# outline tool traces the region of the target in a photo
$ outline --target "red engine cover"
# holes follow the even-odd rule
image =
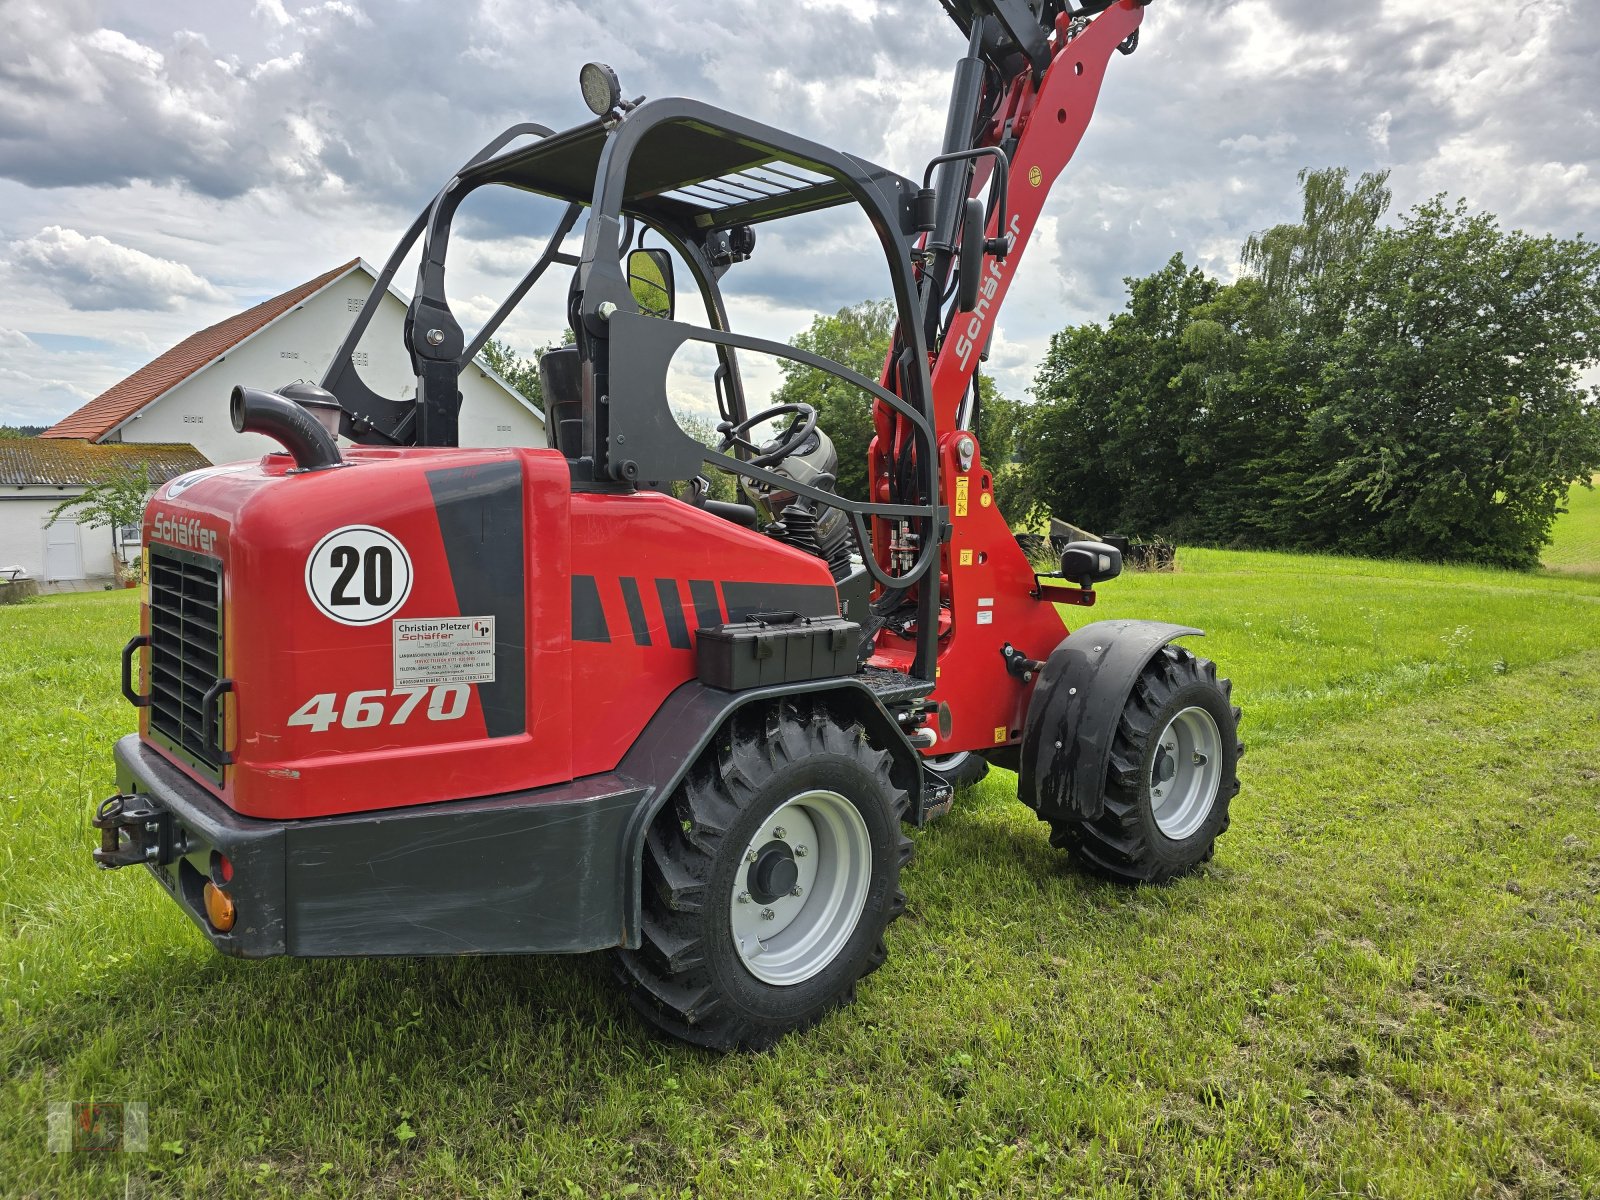
[[[612,769],[668,694],[695,675],[693,630],[761,610],[836,613],[838,598],[825,562],[659,493],[573,493],[566,460],[553,450],[352,450],[344,468],[299,474],[283,454],[184,476],[160,490],[147,508],[144,536],[154,555],[169,547],[219,561],[223,575],[223,672],[234,684],[224,702],[226,747],[235,755],[220,787],[150,737],[148,708],[140,724],[147,741],[245,816],[293,818],[421,804],[531,788]],[[142,628],[151,632],[148,590]]]

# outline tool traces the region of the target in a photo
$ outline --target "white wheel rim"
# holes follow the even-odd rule
[[[1180,711],[1170,720],[1157,739],[1149,776],[1151,804],[1157,827],[1165,837],[1177,842],[1193,835],[1205,821],[1213,807],[1219,787],[1221,767],[1221,739],[1216,721],[1205,708],[1191,706]]]
[[[774,811],[743,850],[730,899],[730,919],[735,948],[746,969],[761,982],[791,987],[815,976],[837,957],[853,935],[865,905],[871,879],[871,840],[862,814],[841,794],[824,789],[797,794]],[[758,861],[765,853],[790,856],[797,875],[791,891],[777,895],[764,894],[755,886]]]

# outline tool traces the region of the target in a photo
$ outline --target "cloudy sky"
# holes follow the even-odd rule
[[[0,0],[0,370],[0,423],[50,423],[188,334],[357,255],[380,263],[403,227],[455,166],[505,125],[530,118],[558,128],[586,118],[574,80],[584,60],[610,61],[629,95],[690,95],[833,144],[913,176],[938,148],[950,69],[965,43],[934,0],[614,0],[604,3],[545,0],[336,0],[308,5],[299,0]],[[1006,391],[1020,395],[1051,331],[1119,308],[1122,276],[1151,271],[1176,251],[1227,277],[1247,234],[1297,215],[1295,174],[1302,167],[1390,168],[1397,209],[1447,191],[1531,231],[1600,235],[1600,8],[1589,0],[1154,0],[1137,54],[1114,59],[1094,125],[1054,193],[1003,313],[992,367]],[[822,310],[887,291],[863,243],[865,226],[818,222],[774,242],[732,275],[740,328],[786,339]],[[547,201],[476,213],[451,269],[452,296],[466,318],[485,315],[523,267],[535,232],[553,219]],[[557,336],[565,281],[529,297],[507,330],[525,348]]]

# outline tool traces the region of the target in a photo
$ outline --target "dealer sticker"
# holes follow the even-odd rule
[[[495,618],[491,616],[471,617],[399,619],[393,621],[394,685],[398,687],[458,683],[492,683],[496,677],[495,640]]]

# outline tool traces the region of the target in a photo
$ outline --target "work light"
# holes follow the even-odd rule
[[[618,76],[612,68],[603,63],[589,62],[581,68],[579,77],[580,87],[586,106],[598,116],[607,116],[621,104],[621,91]]]

